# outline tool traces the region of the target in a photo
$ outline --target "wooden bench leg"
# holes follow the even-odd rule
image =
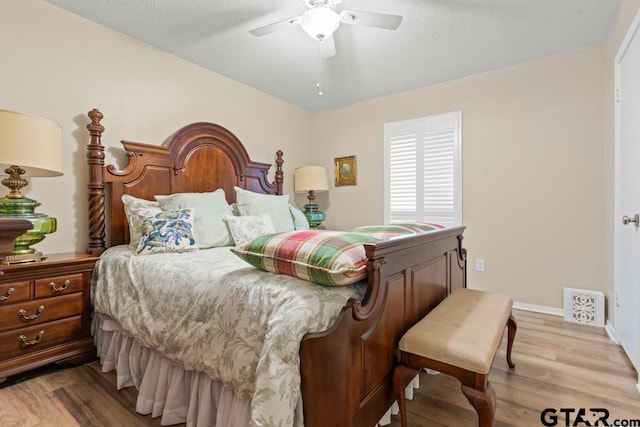
[[[488,383],[484,391],[482,391],[477,389],[463,384],[461,387],[462,391],[471,405],[473,406],[477,413],[478,417],[478,427],[492,427],[495,415],[496,405],[496,401],[495,392],[490,383]]]
[[[506,354],[508,366],[511,368],[515,368],[515,364],[512,362],[511,355],[513,345],[517,329],[517,323],[515,318],[512,313],[507,321],[508,333],[507,352]]]
[[[398,399],[402,427],[407,427],[406,410],[406,406],[405,389],[409,381],[415,377],[420,371],[401,364],[399,364],[394,368],[393,379],[393,385],[395,394]]]

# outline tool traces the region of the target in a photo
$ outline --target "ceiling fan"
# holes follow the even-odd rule
[[[402,21],[402,16],[372,12],[348,10],[336,11],[336,5],[340,4],[343,0],[301,0],[309,9],[301,15],[254,29],[249,32],[258,37],[299,25],[311,37],[320,43],[320,55],[325,58],[332,57],[337,53],[332,35],[338,28],[341,23],[393,30],[397,29]]]

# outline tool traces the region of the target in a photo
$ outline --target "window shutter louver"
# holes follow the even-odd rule
[[[415,214],[417,210],[415,195],[417,190],[416,180],[417,176],[416,160],[417,156],[416,150],[417,144],[417,133],[411,133],[392,138],[392,142],[390,148],[390,168],[392,172],[390,176],[390,182],[391,222],[410,221],[416,221]]]

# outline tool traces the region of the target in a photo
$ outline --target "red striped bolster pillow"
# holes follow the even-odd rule
[[[374,225],[357,227],[349,231],[365,234],[376,239],[382,240],[385,239],[404,235],[413,234],[445,228],[443,225],[434,223],[428,223],[404,223],[384,225]]]
[[[242,246],[230,249],[232,252],[258,269],[275,273],[288,275],[327,286],[339,286],[353,284],[366,277],[366,264],[367,260],[363,244],[375,240],[369,236],[357,233],[323,230],[301,230],[267,235],[259,237]]]

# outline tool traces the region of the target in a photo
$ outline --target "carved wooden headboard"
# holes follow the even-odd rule
[[[119,171],[114,165],[104,165],[104,147],[101,143],[101,136],[105,129],[100,122],[104,115],[96,108],[87,113],[92,122],[86,126],[92,136],[87,148],[87,162],[89,166],[89,241],[88,252],[98,256],[106,249],[105,230],[109,231],[110,247],[128,242],[128,226],[121,197],[126,194],[141,198],[152,200],[154,195],[190,192],[207,192],[222,188],[225,192],[228,203],[235,202],[234,186],[265,194],[283,194],[282,151],[276,153],[275,182],[269,182],[266,176],[272,164],[251,161],[243,145],[233,133],[221,126],[212,123],[200,122],[185,126],[172,135],[160,146],[126,141],[121,141],[129,159],[128,165]]]

